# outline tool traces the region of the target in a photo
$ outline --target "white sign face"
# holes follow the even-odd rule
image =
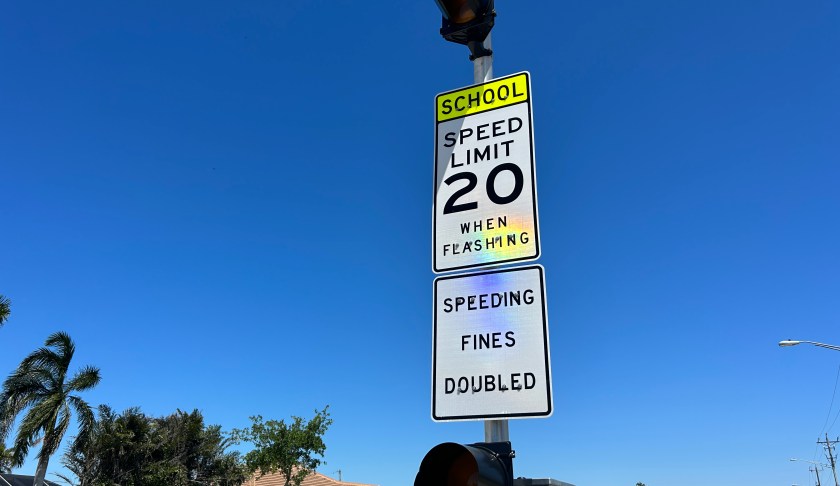
[[[547,417],[552,414],[550,364],[543,268],[538,265],[459,276],[438,277],[435,281],[435,304],[434,313],[432,419],[438,421]]]
[[[438,273],[518,261],[533,260],[540,256],[534,159],[532,115],[529,74],[525,72],[442,94],[436,97],[436,147],[433,246],[433,270]]]

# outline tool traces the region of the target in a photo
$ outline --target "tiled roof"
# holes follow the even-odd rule
[[[0,474],[0,486],[31,486],[34,481],[34,476],[30,476],[13,474]],[[48,486],[60,486],[52,481],[45,480],[45,484]]]
[[[376,486],[368,484],[339,481],[316,472],[308,474],[301,484],[301,486]],[[246,481],[242,486],[284,486],[285,482],[285,476],[280,472],[269,474],[260,477],[254,476]]]

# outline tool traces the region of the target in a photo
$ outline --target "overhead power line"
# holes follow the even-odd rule
[[[824,432],[828,432],[827,426],[833,409],[833,404],[835,400],[836,392],[837,391],[838,379],[840,379],[840,365],[838,365],[837,376],[836,374],[834,389],[832,395],[832,397],[829,408],[827,412],[826,420],[820,433],[821,434]]]

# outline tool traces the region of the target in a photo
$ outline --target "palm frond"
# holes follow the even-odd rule
[[[86,366],[76,373],[66,385],[65,389],[68,393],[71,392],[83,391],[94,388],[101,381],[101,377],[99,368],[91,366]]]
[[[59,353],[54,350],[47,347],[41,347],[24,358],[18,369],[24,371],[47,371],[52,376],[60,377],[66,373],[66,366],[63,365],[64,357]]]
[[[68,476],[60,473],[51,473],[70,486],[75,486],[78,484]]]
[[[77,396],[74,395],[67,398],[68,402],[75,412],[77,417],[77,421],[79,425],[79,433],[73,443],[84,443],[95,426],[96,422],[95,416],[89,404]],[[101,409],[100,414],[106,411]],[[107,412],[113,413],[108,408]]]
[[[39,458],[49,458],[58,448],[70,424],[71,417],[69,407],[63,403],[58,412],[54,427],[51,433],[45,435],[41,449],[38,455]]]
[[[53,347],[57,348],[58,353],[62,359],[61,362],[65,370],[69,368],[69,364],[75,352],[75,345],[69,335],[66,332],[60,331],[50,335],[45,342],[45,345],[49,347]]]
[[[31,438],[37,436],[41,433],[52,428],[51,425],[54,424],[56,413],[55,409],[50,403],[44,402],[40,402],[29,408],[21,420],[18,426],[17,435]]]
[[[22,435],[21,433],[18,433],[14,442],[13,447],[12,461],[15,467],[21,467],[23,464],[28,454],[29,448],[34,442],[34,438]]]
[[[4,383],[0,395],[0,400],[11,397],[20,396],[35,395],[48,392],[48,387],[46,386],[40,373],[22,370],[18,369],[10,375]]]
[[[45,389],[37,380],[30,376],[20,376],[13,374],[4,384],[2,393],[0,393],[0,440],[5,439],[18,414],[28,407],[38,403],[45,394]]]
[[[0,295],[0,327],[5,324],[10,314],[11,303],[9,299],[2,295]]]

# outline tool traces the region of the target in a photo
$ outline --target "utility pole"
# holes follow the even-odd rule
[[[836,470],[835,459],[833,455],[833,445],[837,443],[839,440],[830,441],[826,432],[826,439],[824,442],[819,440],[817,442],[818,444],[822,444],[826,450],[832,470],[835,482],[835,486],[839,486]]]
[[[812,467],[814,468],[809,468],[809,470],[815,472],[816,476],[816,486],[821,486],[819,474],[819,468],[817,467]]]

